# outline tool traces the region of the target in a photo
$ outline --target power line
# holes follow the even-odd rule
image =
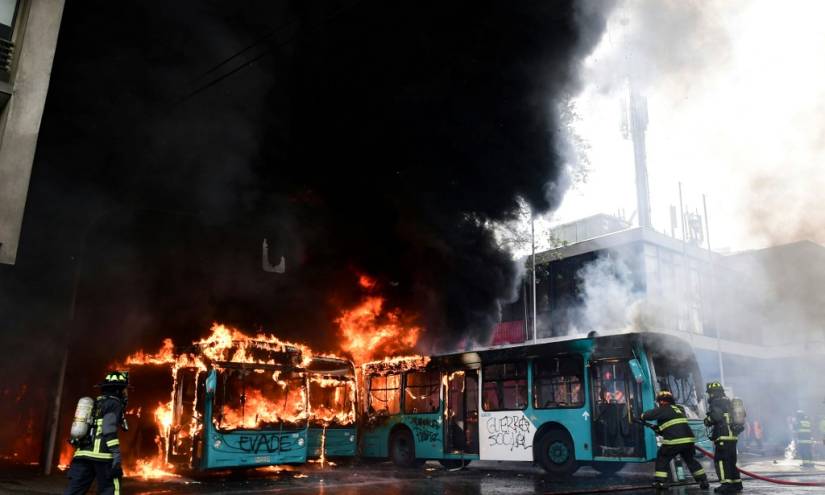
[[[280,42],[270,46],[262,52],[250,59],[245,61],[229,71],[215,78],[196,88],[187,94],[175,103],[176,106],[180,105],[208,89],[249,67],[258,61],[270,54],[276,49],[286,45],[292,41],[299,31],[296,28],[287,38]],[[273,33],[269,33],[259,40],[244,48],[217,64],[196,79],[197,81],[206,75],[212,73],[249,50],[263,43],[272,37]],[[335,19],[341,14],[360,3],[363,0],[354,0],[353,2],[340,8],[332,14],[323,20],[322,24]],[[275,29],[274,34],[298,23],[293,21],[283,26]],[[321,26],[315,26],[314,29],[316,29]]]

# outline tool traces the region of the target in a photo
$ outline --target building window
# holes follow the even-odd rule
[[[373,414],[377,413],[382,414],[391,415],[400,413],[400,403],[401,375],[395,374],[394,375],[374,376],[370,377],[369,412]]]
[[[13,58],[14,50],[13,38],[14,32],[14,28],[19,8],[19,0],[0,0],[0,80],[9,81]]]
[[[440,375],[438,371],[425,371],[421,372],[411,372],[406,374],[404,413],[428,413],[437,412],[439,409],[440,393]]]
[[[576,407],[580,407],[584,404],[583,383],[583,360],[581,356],[560,356],[562,357],[540,359],[533,363],[534,389],[534,407],[538,409]]]
[[[528,399],[526,366],[526,362],[516,362],[487,365],[483,367],[483,392],[482,406],[485,411],[512,410],[522,410],[526,408]]]

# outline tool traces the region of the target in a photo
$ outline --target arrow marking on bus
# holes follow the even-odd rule
[[[582,413],[582,417],[583,417],[585,421],[588,421],[590,416],[589,412],[585,411]]]

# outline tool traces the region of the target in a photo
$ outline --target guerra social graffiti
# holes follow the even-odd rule
[[[532,447],[532,444],[528,445],[527,441],[530,436],[531,423],[525,416],[515,416],[492,417],[487,420],[486,425],[488,437],[488,442],[490,447],[497,447],[501,446],[513,450],[517,448],[527,449]]]

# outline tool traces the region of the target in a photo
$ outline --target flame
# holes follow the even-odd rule
[[[187,348],[177,348],[171,338],[164,339],[160,348],[155,353],[140,351],[134,353],[112,368],[128,368],[140,366],[168,366],[173,378],[169,401],[145,410],[157,427],[157,454],[128,466],[127,474],[144,478],[175,476],[169,457],[170,453],[177,459],[191,457],[204,420],[197,409],[200,374],[216,369],[230,377],[219,386],[229,386],[234,372],[243,377],[242,385],[229,403],[217,403],[212,423],[221,430],[256,429],[276,424],[309,422],[313,425],[323,427],[320,465],[330,464],[325,457],[326,428],[332,425],[354,425],[356,420],[357,382],[353,373],[327,372],[311,367],[314,359],[323,357],[346,361],[339,357],[317,353],[305,345],[281,340],[271,334],[261,333],[251,335],[224,324],[213,323],[207,336],[192,342]],[[398,308],[386,309],[384,298],[376,293],[378,285],[375,279],[361,274],[357,283],[366,294],[355,307],[343,310],[335,321],[339,328],[341,350],[359,364],[368,363],[370,370],[426,366],[427,358],[416,356],[397,358],[388,357],[415,349],[422,329]],[[242,368],[222,367],[222,363],[239,363],[263,365]],[[187,402],[181,402],[181,390],[190,390]],[[295,370],[285,374],[280,367],[285,364]],[[128,412],[140,416],[141,408]]]
[[[133,469],[124,469],[124,475],[131,477],[139,477],[145,480],[149,479],[153,479],[173,477],[179,477],[179,475],[170,470],[170,466],[167,465],[158,458],[154,458],[152,459],[139,459]]]
[[[405,316],[399,308],[384,310],[385,298],[371,294],[377,286],[376,281],[365,275],[359,275],[359,285],[370,293],[362,298],[361,302],[353,308],[344,310],[335,321],[339,327],[339,333],[342,338],[341,349],[352,357],[357,364],[367,362],[379,357],[408,352],[416,347],[422,328],[410,323],[412,319]]]
[[[283,389],[286,395],[282,400],[271,400],[263,395],[263,391],[259,389],[251,389],[246,392],[240,407],[234,408],[228,405],[223,406],[219,427],[224,430],[241,429],[256,429],[268,424],[277,424],[283,421],[297,423],[307,418],[307,414],[305,406],[306,398],[305,388],[290,387],[284,382]]]
[[[73,447],[68,443],[63,443],[60,451],[58,464],[57,468],[62,471],[64,471],[68,468],[73,456]]]

